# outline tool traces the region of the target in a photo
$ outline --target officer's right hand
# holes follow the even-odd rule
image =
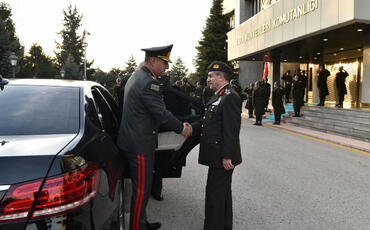
[[[185,122],[184,124],[183,122],[184,128],[181,134],[184,138],[186,138],[192,135],[192,126],[187,122]]]

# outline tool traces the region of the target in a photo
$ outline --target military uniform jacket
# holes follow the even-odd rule
[[[237,93],[232,89],[230,85],[225,85],[216,96],[215,94],[206,105],[204,117],[199,121],[192,124],[193,128],[193,134],[200,134],[200,142],[199,163],[207,166],[219,168],[223,167],[222,164],[222,159],[231,159],[233,164],[236,165],[242,163],[239,137],[241,122],[241,100]]]
[[[123,108],[121,124],[117,143],[120,148],[125,151],[137,154],[152,154],[157,146],[158,138],[158,131],[161,124],[168,129],[176,132],[177,133],[181,133],[184,125],[166,109],[160,93],[159,83],[148,68],[144,66],[140,69],[134,72],[128,81],[125,87]]]
[[[284,94],[284,90],[280,88],[274,88],[274,89],[272,93],[272,103],[274,110],[274,114],[280,115],[285,113],[286,112],[284,106],[282,99],[282,98]]]

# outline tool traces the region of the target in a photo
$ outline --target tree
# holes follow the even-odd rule
[[[83,80],[83,76],[79,66],[74,59],[75,58],[71,55],[69,55],[63,67],[65,72],[65,74],[64,78],[66,79],[79,80]]]
[[[79,29],[81,26],[82,15],[79,14],[76,8],[69,5],[67,11],[63,11],[64,16],[63,25],[63,29],[58,33],[62,39],[61,43],[56,42],[57,48],[56,56],[59,68],[62,68],[68,61],[71,66],[72,62],[79,67],[79,71],[82,76],[82,71],[84,68],[84,57],[85,51],[87,44],[85,39],[88,34],[87,30],[83,30],[82,34],[79,34]],[[92,62],[87,62],[86,65],[88,69],[91,66]]]
[[[171,85],[175,83],[176,81],[180,80],[188,75],[188,70],[182,60],[181,57],[178,57],[178,58],[172,66],[171,70],[167,71],[167,73],[170,77],[170,81]]]
[[[233,66],[227,60],[227,34],[230,30],[229,20],[228,20],[227,16],[223,14],[223,9],[222,0],[213,0],[213,4],[210,10],[210,15],[206,21],[206,26],[202,33],[202,37],[197,47],[197,55],[194,62],[196,68],[196,72],[197,80],[202,80],[204,83],[208,73],[207,69],[210,64],[214,61],[222,61],[229,64],[231,68]]]
[[[135,59],[132,54],[129,59],[126,63],[126,66],[122,73],[124,76],[125,77],[130,77],[132,74],[137,68],[137,64]]]
[[[26,77],[39,78],[54,78],[58,75],[58,71],[53,59],[45,55],[41,46],[37,44],[33,44],[30,48],[29,53],[30,54],[25,57],[24,69],[25,71],[24,75],[29,75]]]
[[[6,77],[12,77],[12,67],[10,64],[9,57],[11,53],[15,53],[18,58],[18,63],[21,63],[24,53],[24,48],[20,44],[18,37],[16,36],[15,27],[12,19],[11,18],[12,15],[10,6],[4,2],[0,2],[0,74]],[[17,69],[14,71],[18,72],[20,67],[17,64]]]

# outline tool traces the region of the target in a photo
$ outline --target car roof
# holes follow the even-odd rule
[[[83,81],[73,80],[53,79],[7,79],[9,80],[9,84],[7,85],[18,85],[39,86],[54,86],[69,87],[90,88],[93,86],[98,86],[102,87],[100,84],[92,81]]]

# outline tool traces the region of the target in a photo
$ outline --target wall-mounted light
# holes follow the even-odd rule
[[[323,41],[326,42],[330,39],[324,38]]]
[[[357,32],[362,32],[364,30],[360,28],[361,29],[357,29]]]

